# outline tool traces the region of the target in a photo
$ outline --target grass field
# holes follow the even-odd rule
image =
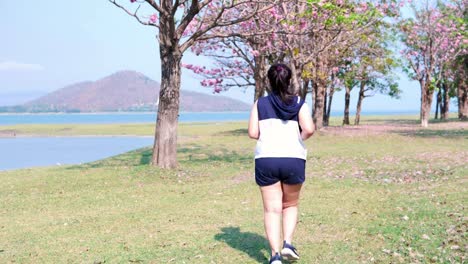
[[[159,170],[148,165],[151,155],[150,148],[140,149],[107,159],[77,166],[38,168],[0,172],[0,263],[268,263],[268,244],[264,237],[261,198],[253,177],[253,150],[256,142],[247,138],[246,123],[181,124],[179,131],[178,170]],[[330,127],[319,132],[308,141],[307,180],[302,193],[299,222],[294,241],[301,254],[301,263],[467,263],[467,237],[468,123],[452,122],[431,124],[430,129],[419,129],[414,118],[396,118],[366,117],[361,127]],[[101,135],[106,134],[153,135],[153,124],[134,125],[62,125],[1,127],[0,131],[15,131],[15,135]],[[334,119],[331,124],[338,124],[341,120]]]

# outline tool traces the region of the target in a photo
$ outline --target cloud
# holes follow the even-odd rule
[[[13,61],[3,61],[5,62],[0,62],[0,71],[39,71],[44,70],[44,67],[38,64],[33,64],[21,63]]]

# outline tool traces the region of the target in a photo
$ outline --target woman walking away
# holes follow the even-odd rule
[[[307,105],[290,87],[291,71],[285,64],[274,64],[268,71],[268,77],[271,87],[271,93],[255,102],[251,111],[248,132],[250,138],[257,139],[255,154],[255,179],[260,188],[263,201],[265,230],[271,249],[271,255],[270,264],[282,264],[281,260],[299,260],[299,255],[292,243],[293,234],[296,227],[298,212],[298,203],[300,191],[305,178],[305,167],[307,152],[303,141],[311,137],[315,129]],[[282,229],[283,242],[281,250],[281,227]]]

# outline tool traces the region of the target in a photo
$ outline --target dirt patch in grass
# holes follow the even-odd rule
[[[373,135],[377,135],[391,132],[395,130],[415,130],[417,126],[407,125],[361,125],[357,126],[331,126],[320,129],[320,133],[336,135],[345,136],[354,136]]]
[[[459,152],[454,154],[453,152],[424,152],[418,153],[413,156],[393,156],[389,155],[370,159],[367,157],[352,157],[350,158],[334,157],[318,160],[312,157],[309,163],[328,168],[323,174],[319,174],[319,176],[339,179],[354,178],[372,182],[391,183],[404,183],[402,184],[417,182],[434,182],[447,179],[448,177],[467,170],[466,160],[468,160],[468,152]]]
[[[235,184],[238,184],[250,181],[254,182],[254,178],[255,178],[253,170],[252,172],[244,172],[232,178],[232,182]]]
[[[16,130],[8,129],[6,130],[0,130],[0,138],[5,137],[15,137],[17,135],[17,131]]]
[[[459,136],[468,137],[468,122],[443,122],[430,124],[428,128],[422,128],[419,124],[403,123],[393,122],[395,123],[371,124],[365,124],[357,126],[333,126],[325,127],[320,130],[320,133],[350,136],[377,135],[387,133],[394,133],[402,135],[415,136],[420,135],[429,137],[432,136]]]
[[[458,177],[467,171],[468,152],[466,147],[468,136],[468,122],[442,122],[430,124],[429,128],[422,128],[417,124],[397,123],[367,124],[356,126],[332,126],[321,129],[317,134],[324,137],[311,138],[315,142],[317,151],[313,151],[309,157],[311,170],[320,177],[334,178],[338,179],[353,178],[374,182],[385,183],[397,183],[430,182],[443,181],[451,177]],[[340,139],[346,139],[346,145],[338,149],[333,147],[343,143]],[[320,153],[332,146],[333,151]]]

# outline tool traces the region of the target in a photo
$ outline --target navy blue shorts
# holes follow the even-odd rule
[[[259,158],[255,160],[255,177],[256,183],[260,186],[266,186],[274,184],[280,181],[283,183],[292,185],[297,184],[302,184],[305,180],[305,165],[306,161],[302,159],[296,158]]]

